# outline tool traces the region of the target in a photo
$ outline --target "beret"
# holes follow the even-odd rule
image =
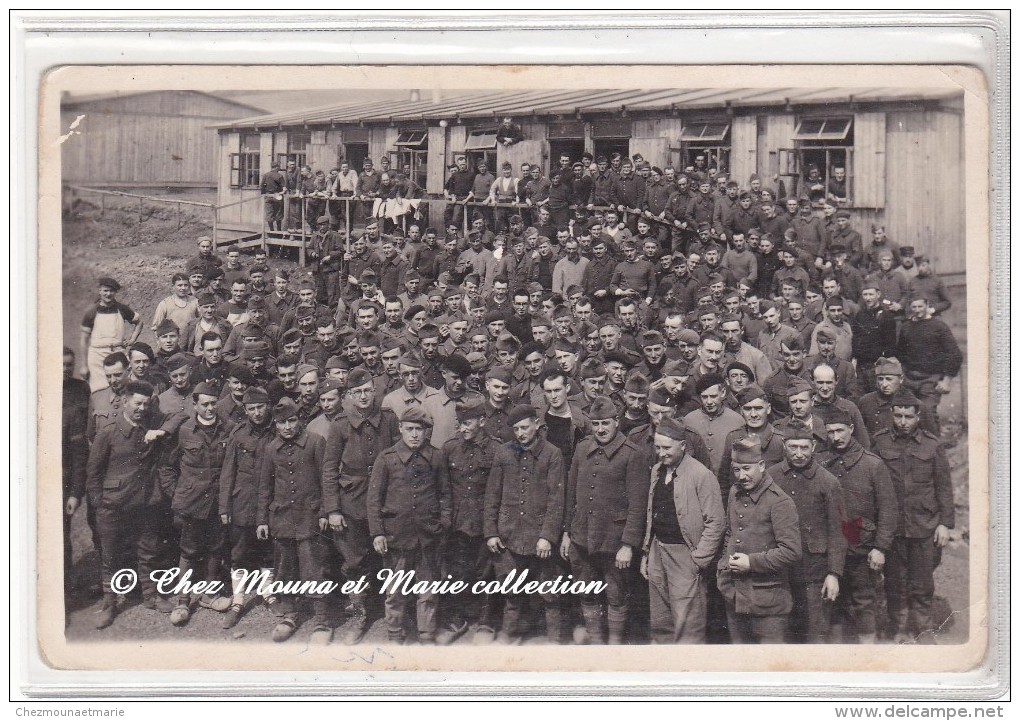
[[[404,346],[403,340],[399,337],[387,336],[382,341],[380,348],[383,353],[396,349],[400,349],[403,350]]]
[[[488,364],[488,357],[483,353],[474,351],[467,354],[466,358],[471,366],[473,372],[479,372],[484,370]]]
[[[581,379],[599,378],[605,375],[606,371],[604,365],[596,359],[592,358],[586,360],[581,367]]]
[[[197,302],[199,306],[209,305],[212,304],[216,304],[218,300],[216,296],[209,292],[205,292],[198,295]]]
[[[317,224],[327,223],[331,222],[329,216],[324,215],[317,217]]]
[[[618,363],[629,369],[632,365],[630,357],[620,350],[615,350],[609,352],[604,355],[604,364],[614,363]]]
[[[690,345],[696,345],[700,343],[700,337],[698,333],[692,329],[687,328],[680,331],[678,335],[678,341]]]
[[[401,365],[420,370],[424,366],[422,359],[415,353],[408,352],[403,354],[399,360],[399,365]]]
[[[296,328],[292,328],[283,334],[280,340],[281,344],[285,345],[293,343],[302,339],[302,333]]]
[[[201,382],[195,386],[192,392],[192,397],[197,400],[199,395],[206,395],[218,398],[220,394],[220,389],[215,385],[209,382]]]
[[[651,389],[649,392],[648,403],[663,406],[673,406],[673,400],[669,392],[662,386],[658,386]]]
[[[566,338],[557,338],[553,345],[554,350],[557,352],[565,352],[575,354],[579,354],[581,350],[580,346],[576,343]]]
[[[283,396],[275,405],[272,412],[274,421],[279,422],[285,421],[298,415],[299,409],[294,400],[287,396]]]
[[[351,366],[350,360],[344,356],[334,355],[326,360],[325,369],[343,369],[350,370]]]
[[[591,420],[617,419],[619,415],[619,410],[614,402],[608,396],[598,396],[593,400],[589,410],[588,415]]]
[[[831,406],[826,410],[825,425],[852,425],[853,421],[850,413],[846,409],[835,406]]]
[[[905,407],[907,406],[920,407],[920,401],[912,392],[905,387],[901,387],[893,396],[891,400],[891,405]]]
[[[143,342],[135,342],[128,347],[128,356],[132,352],[139,352],[145,355],[151,363],[155,360],[155,354],[151,346]]]
[[[265,309],[266,307],[265,299],[260,295],[255,294],[248,298],[247,305],[247,310],[258,310]]]
[[[509,422],[511,426],[515,425],[519,422],[526,419],[538,417],[538,412],[534,407],[528,404],[519,404],[514,406],[509,412]]]
[[[486,375],[486,380],[495,380],[500,381],[506,384],[511,384],[513,379],[510,369],[505,366],[499,365],[490,369]]]
[[[458,421],[463,421],[475,418],[485,417],[486,413],[485,402],[481,399],[472,397],[457,402],[455,408],[456,417]]]
[[[342,391],[344,387],[339,381],[333,378],[326,378],[319,384],[318,395],[321,396],[332,391]]]
[[[647,395],[649,390],[649,383],[647,378],[643,375],[639,373],[636,373],[627,378],[624,388],[625,392],[633,393],[643,395]]]
[[[314,308],[309,305],[300,305],[295,308],[295,317],[298,319],[302,319],[307,318],[314,315]]]
[[[172,332],[179,332],[179,328],[175,322],[167,318],[162,321],[155,329],[155,334],[157,338]]]
[[[189,357],[183,353],[177,353],[169,357],[169,358],[165,363],[165,366],[168,373],[172,373],[177,370],[183,367],[191,367],[191,361]]]
[[[107,287],[116,292],[121,291],[121,285],[117,281],[110,277],[105,276],[98,279],[98,287]]]
[[[465,357],[457,353],[454,353],[442,361],[442,365],[443,369],[447,370],[462,378],[468,376],[472,372],[471,365]]]
[[[755,384],[751,384],[741,391],[738,396],[738,401],[741,406],[759,399],[765,399],[766,395],[763,389],[759,386]]]
[[[228,378],[233,378],[249,386],[254,385],[255,379],[248,367],[242,362],[236,361],[228,365]]]
[[[647,330],[641,334],[640,342],[642,347],[654,345],[663,345],[665,341],[662,334],[656,330]]]
[[[404,313],[402,317],[406,320],[410,320],[416,315],[427,310],[424,305],[418,304],[411,305]]]
[[[347,381],[347,388],[350,389],[358,388],[362,386],[373,382],[373,377],[369,371],[361,367],[357,367],[350,371]]]
[[[131,381],[125,385],[124,390],[127,395],[134,395],[136,394],[151,397],[155,392],[155,388],[149,383],[145,381]]]
[[[440,334],[439,327],[431,323],[426,323],[418,332],[419,339],[438,338]]]
[[[655,434],[664,436],[679,441],[687,441],[686,428],[683,421],[669,417],[664,417],[658,424],[655,429]]]
[[[487,312],[484,318],[484,322],[487,324],[494,322],[501,321],[505,321],[506,319],[504,312],[495,309]]]
[[[245,392],[242,400],[243,404],[257,404],[261,403],[268,404],[269,400],[269,396],[264,388],[257,386],[250,386]]]
[[[315,280],[310,277],[304,276],[299,279],[296,285],[297,290],[315,290],[316,288]]]
[[[514,336],[508,333],[504,333],[500,335],[495,344],[496,351],[509,351],[516,352],[520,345],[520,341]]]
[[[807,380],[800,378],[792,378],[787,389],[788,397],[791,397],[807,391],[813,391],[813,387]]]
[[[874,367],[875,376],[882,375],[903,375],[902,367],[897,358],[893,357],[883,358],[878,359]]]
[[[296,373],[296,377],[299,381],[303,377],[309,373],[314,372],[318,372],[319,368],[315,365],[306,363],[302,363],[297,366]]]
[[[784,441],[799,440],[815,440],[815,437],[811,431],[803,427],[790,427],[783,430],[781,434]]]
[[[752,434],[751,436],[733,442],[731,458],[733,462],[741,464],[754,463],[762,461],[763,457],[760,442],[757,436]]]
[[[756,380],[754,373],[746,364],[737,361],[730,364],[726,369],[725,373],[727,376],[731,370],[741,370],[746,374],[752,383]]]
[[[695,387],[696,393],[700,395],[702,393],[714,386],[723,384],[723,378],[717,373],[709,373],[698,378]]]

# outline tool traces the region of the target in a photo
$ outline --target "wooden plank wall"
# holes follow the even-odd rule
[[[987,242],[987,238],[966,239],[964,196],[962,189],[963,157],[961,117],[958,113],[936,110],[923,111],[889,112],[886,123],[886,144],[887,200],[885,220],[889,237],[900,244],[914,245],[918,252],[933,256],[936,271],[941,274],[965,272],[968,242]]]
[[[729,171],[732,177],[744,188],[748,187],[750,175],[757,171],[758,145],[758,116],[749,116],[737,116],[732,119],[730,132],[731,142],[730,165]]]
[[[863,208],[885,208],[887,163],[886,154],[886,113],[882,112],[857,113],[854,120],[853,185],[853,199],[855,206]]]
[[[775,188],[777,184],[773,179],[778,169],[778,149],[792,147],[794,143],[791,139],[796,126],[794,114],[781,114],[764,117],[759,125],[757,161],[757,173],[762,176],[763,187]]]
[[[445,163],[447,142],[446,141],[446,128],[431,126],[428,130],[428,143],[429,151],[427,157],[427,174],[426,191],[431,194],[442,194],[445,181]]]

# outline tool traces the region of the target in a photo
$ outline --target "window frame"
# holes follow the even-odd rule
[[[806,182],[810,156],[825,155],[819,168],[825,188],[825,195],[822,203],[828,202],[828,190],[832,169],[838,166],[844,167],[846,174],[847,200],[838,206],[849,208],[855,207],[854,194],[854,158],[855,140],[854,135],[855,115],[807,115],[799,116],[792,136],[793,148],[779,148],[779,174],[796,179],[795,191],[797,195],[803,194],[801,188]],[[804,123],[820,123],[816,132],[803,133]],[[784,161],[784,153],[791,153],[795,162],[791,169],[789,160]],[[843,126],[835,131],[829,131],[829,125],[840,122]]]

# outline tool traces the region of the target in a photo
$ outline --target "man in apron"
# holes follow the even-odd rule
[[[140,316],[132,309],[116,300],[116,294],[122,288],[117,281],[108,277],[103,277],[98,280],[99,290],[99,300],[84,316],[81,329],[81,356],[84,360],[84,364],[80,371],[82,377],[88,380],[92,391],[102,390],[108,386],[103,368],[103,360],[113,352],[122,350],[137,341],[142,329]],[[130,335],[126,336],[129,327]]]

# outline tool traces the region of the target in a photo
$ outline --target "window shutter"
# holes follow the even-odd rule
[[[852,176],[853,180],[853,194],[850,200],[854,207],[882,209],[885,205],[886,187],[886,117],[885,113],[860,113],[855,115],[854,132],[854,146]]]

